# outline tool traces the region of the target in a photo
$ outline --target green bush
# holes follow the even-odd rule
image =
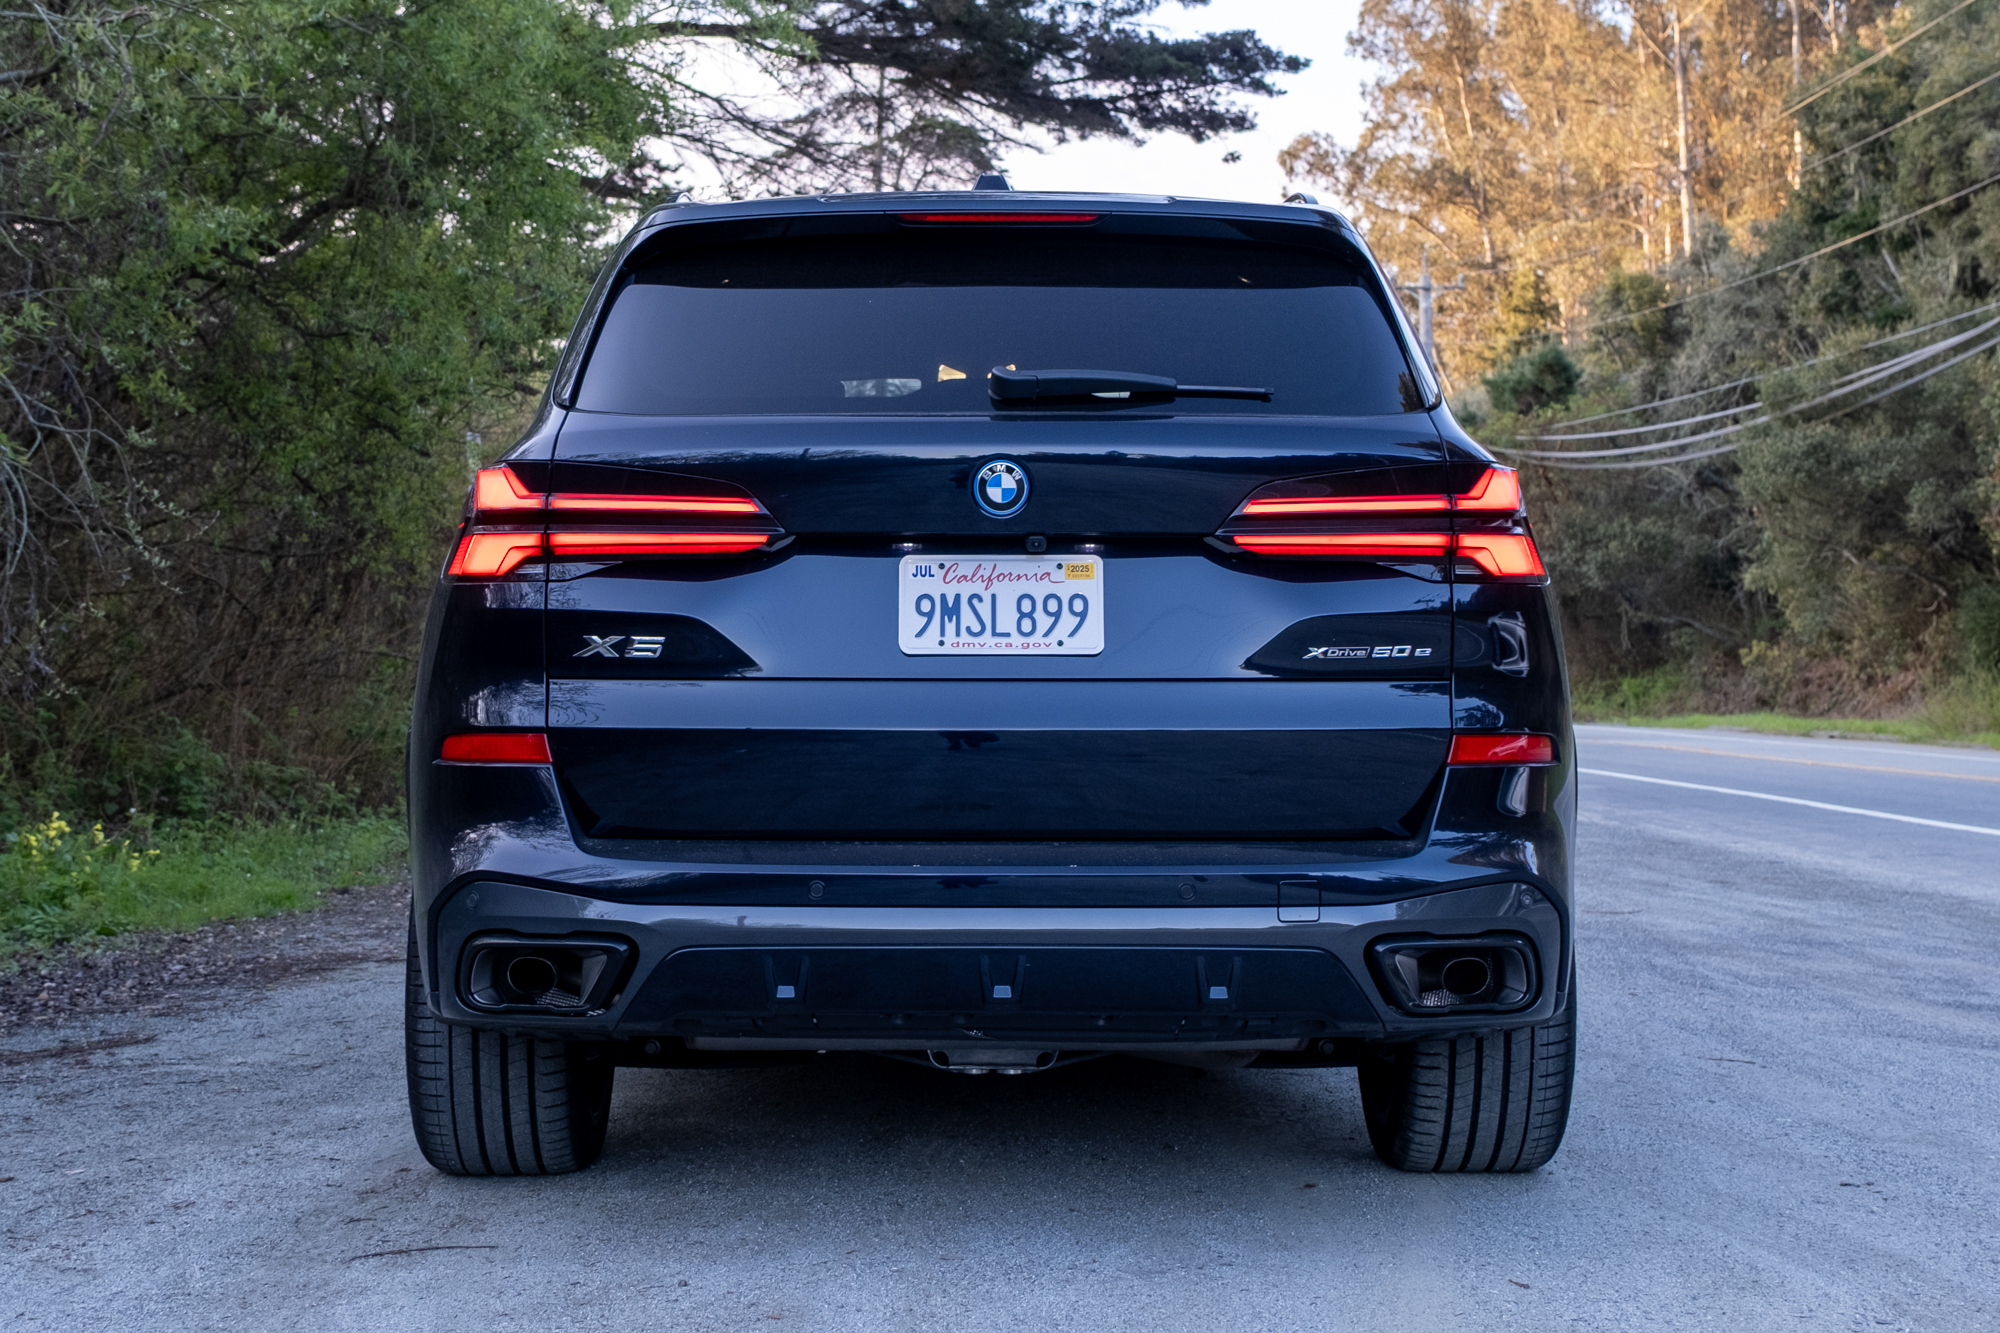
[[[1495,408],[1523,415],[1567,403],[1574,394],[1582,378],[1582,372],[1558,343],[1550,342],[1499,367],[1482,381]]]
[[[7,833],[5,850],[0,852],[0,953],[144,928],[184,930],[218,919],[262,916],[311,906],[324,889],[378,879],[390,873],[407,848],[401,819],[371,815],[313,823],[298,821],[193,823],[157,830],[142,818],[115,834],[101,822],[75,826],[58,810]]]
[[[2000,673],[2000,586],[1988,584],[1969,589],[1962,598],[1959,611],[1959,629],[1968,665],[1976,672]]]
[[[1677,664],[1669,664],[1647,672],[1615,678],[1607,681],[1578,681],[1573,687],[1573,705],[1578,721],[1596,721],[1660,716],[1672,709],[1687,686],[1686,672]]]

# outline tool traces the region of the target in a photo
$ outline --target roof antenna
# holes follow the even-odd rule
[[[1012,188],[1006,176],[1001,173],[980,173],[973,187],[974,191],[1011,191]]]

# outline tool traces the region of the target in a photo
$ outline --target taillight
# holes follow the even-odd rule
[[[542,733],[514,732],[484,732],[448,736],[443,739],[440,752],[440,762],[466,764],[544,765],[552,762],[546,734]]]
[[[528,489],[517,474],[505,466],[480,470],[476,475],[474,486],[474,508],[481,513],[509,512],[538,510],[544,507],[546,496]]]
[[[1239,512],[1249,516],[1269,516],[1311,514],[1368,514],[1418,512],[1443,512],[1451,509],[1453,496],[1439,495],[1318,498],[1254,498],[1246,502]]]
[[[447,571],[452,577],[495,577],[506,574],[524,562],[543,553],[545,540],[540,532],[489,532],[473,531],[462,538]]]
[[[1498,577],[1544,577],[1546,572],[1532,538],[1525,534],[1491,534],[1459,533],[1456,538],[1456,552],[1463,558],[1470,559],[1488,574]]]
[[[557,558],[583,559],[596,558],[627,558],[655,555],[742,553],[762,547],[767,539],[763,534],[632,532],[583,532],[553,531],[548,534],[549,552]]]
[[[1444,555],[1452,549],[1453,537],[1448,533],[1424,534],[1384,534],[1239,534],[1232,539],[1242,549],[1261,554],[1310,554],[1392,559],[1397,558],[1432,558]]]
[[[746,495],[628,495],[534,491],[508,466],[480,470],[473,485],[474,516],[447,569],[453,577],[499,577],[531,559],[615,560],[704,555],[739,555],[770,548],[784,534],[757,500]]]
[[[1472,488],[1454,497],[1454,507],[1459,510],[1518,513],[1524,508],[1518,473],[1515,469],[1502,467],[1489,467]]]
[[[1383,562],[1458,559],[1460,575],[1473,578],[1542,579],[1547,575],[1525,524],[1519,476],[1512,468],[1488,466],[1470,487],[1460,492],[1392,495],[1256,494],[1245,501],[1217,535],[1240,550],[1263,556],[1301,556],[1361,559]],[[1307,489],[1299,483],[1280,483],[1266,491]]]
[[[1499,766],[1546,766],[1554,763],[1554,739],[1546,734],[1459,734],[1453,735],[1448,764],[1460,766],[1480,765]]]
[[[747,497],[622,496],[556,493],[547,497],[550,510],[672,514],[696,513],[707,514],[758,515],[764,512],[760,503]]]

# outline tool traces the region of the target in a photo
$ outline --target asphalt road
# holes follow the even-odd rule
[[[2000,1010],[1993,978],[2000,927],[2000,754],[1903,745],[1589,727],[1582,736],[1581,1063],[1571,1136],[1552,1165],[1529,1177],[1414,1177],[1386,1171],[1367,1150],[1351,1071],[1213,1073],[1109,1059],[1031,1077],[961,1078],[858,1057],[803,1069],[743,1072],[622,1071],[604,1161],[580,1177],[468,1182],[431,1173],[413,1148],[404,1112],[395,962],[388,959],[197,1016],[18,1034],[14,1048],[137,1031],[152,1043],[0,1068],[0,1329],[953,1329],[1147,1330],[1942,1329],[2000,1329]]]

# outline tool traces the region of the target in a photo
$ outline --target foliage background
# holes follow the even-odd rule
[[[1036,133],[1064,137],[1212,136],[1250,124],[1250,103],[1305,63],[1242,31],[1165,40],[1144,25],[1163,0],[262,0],[148,9],[68,0],[5,10],[0,24],[0,825],[154,818],[222,838],[236,819],[332,821],[393,805],[417,622],[468,472],[503,447],[529,411],[594,268],[621,227],[698,155],[746,192],[964,184]],[[1523,462],[1586,699],[1615,710],[1780,707],[1802,712],[1945,710],[1991,730],[2000,696],[2000,419],[1990,350],[1854,412],[1800,411],[1734,434],[1730,453],[1628,469],[1582,469],[1539,436],[1638,425],[1671,442],[1680,415],[1805,403],[1898,349],[1879,340],[2000,301],[2000,82],[1986,84],[2000,16],[1950,1],[1367,0],[1353,44],[1383,68],[1356,143],[1309,134],[1285,155],[1293,175],[1338,195],[1392,267],[1467,281],[1439,305],[1440,358],[1467,421]],[[734,50],[782,94],[774,105],[701,86],[690,52]],[[1761,277],[1889,222],[1878,235]]]
[[[7,578],[0,602],[0,709],[8,790],[88,812],[142,809],[183,817],[389,802],[408,679],[409,629],[472,453],[521,412],[588,280],[612,213],[582,178],[604,176],[662,128],[658,70],[639,56],[644,31],[627,8],[514,0],[406,5],[376,0],[250,1],[208,8],[34,10],[0,18],[12,70],[0,122],[9,168],[0,181],[9,230],[0,335],[0,501],[5,501]]]
[[[742,193],[969,183],[1031,127],[1061,137],[1204,136],[1252,124],[1243,100],[1273,93],[1268,76],[1304,66],[1245,31],[1166,40],[1143,23],[1163,0],[238,0],[137,8],[98,0],[40,0],[0,11],[0,693],[0,827],[24,834],[53,820],[189,839],[183,865],[269,829],[292,828],[264,857],[304,864],[398,802],[400,758],[420,619],[471,470],[504,449],[529,414],[596,267],[636,212],[665,195],[692,154],[721,169]],[[701,86],[692,55],[720,47],[750,59],[780,94],[775,104]]]
[[[1575,0],[1369,0],[1353,44],[1388,63],[1356,145],[1308,135],[1287,152],[1289,170],[1339,194],[1386,258],[1412,276],[1425,246],[1445,279],[1464,269],[1467,291],[1439,301],[1440,358],[1475,434],[1521,461],[1540,538],[1565,609],[1570,652],[1586,706],[1614,713],[1780,709],[1803,714],[1935,715],[1939,732],[2000,732],[2000,389],[1988,335],[1911,363],[1929,376],[1866,406],[1861,393],[1806,407],[1857,373],[1994,319],[2000,274],[2000,80],[2000,12],[1951,0],[1821,6],[1723,0],[1697,7]],[[1565,454],[1664,445],[1620,458]],[[1678,19],[1686,97],[1671,62]]]

